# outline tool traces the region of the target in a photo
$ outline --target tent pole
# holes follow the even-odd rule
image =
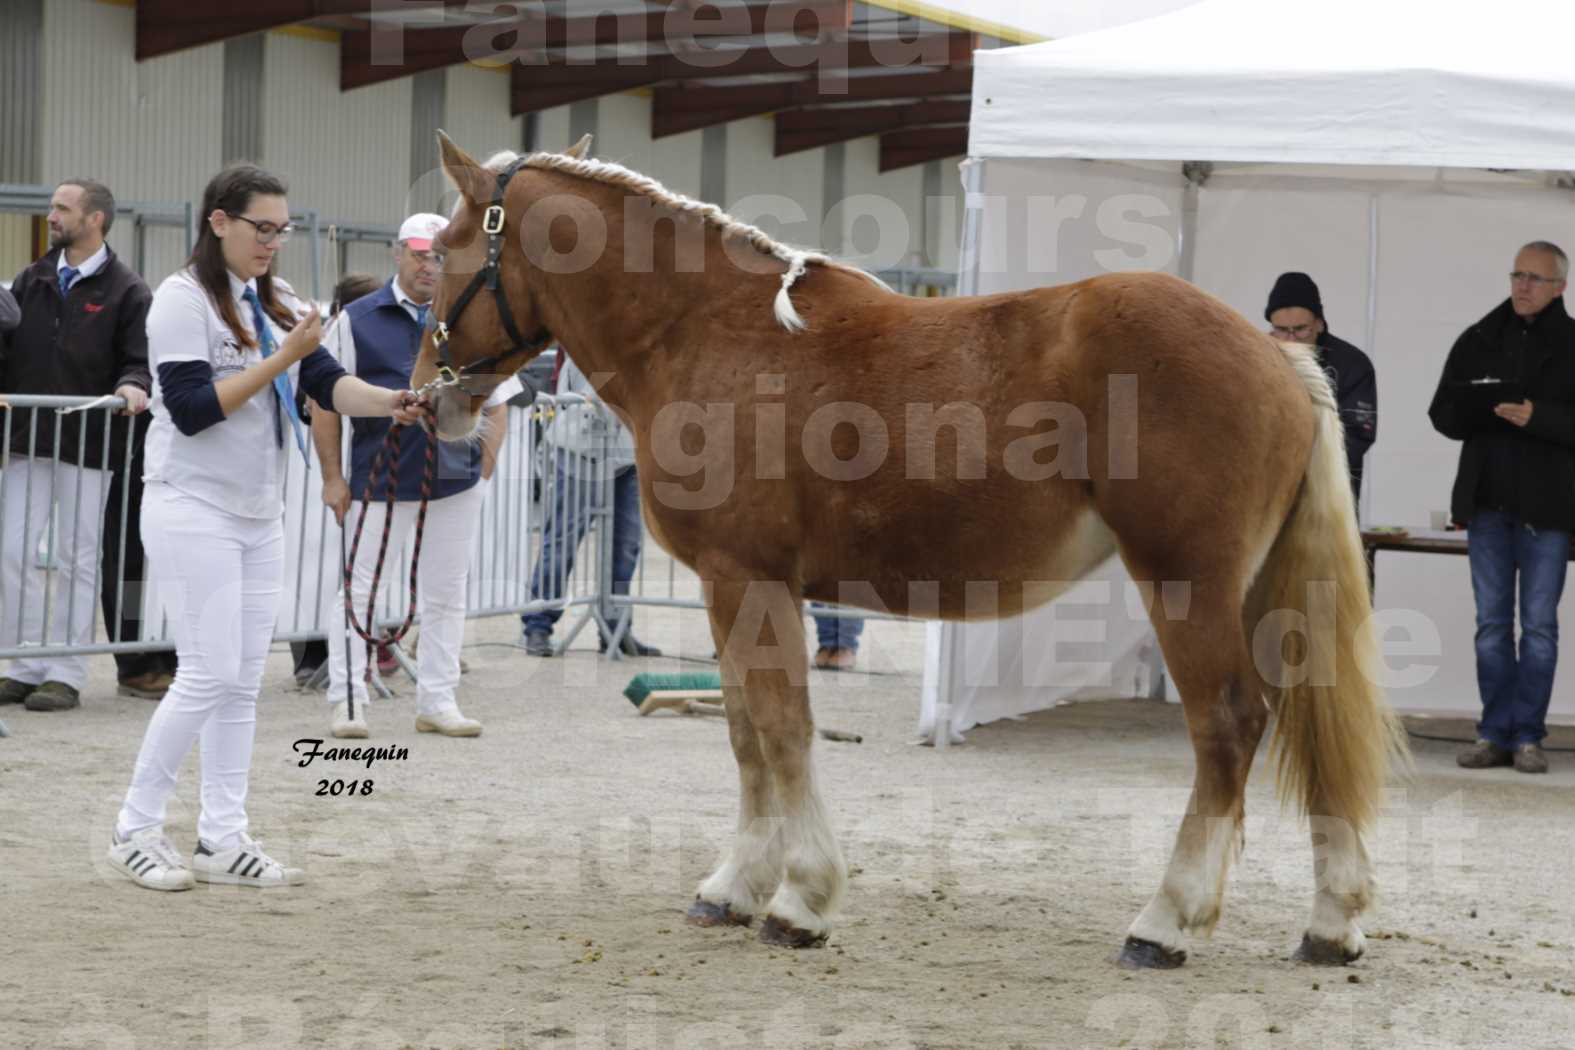
[[[919,732],[922,742],[927,742],[939,749],[946,749],[951,743],[953,713],[958,703],[954,673],[960,647],[960,625],[941,621],[936,629],[926,631],[926,681],[922,688]],[[979,290],[979,269],[982,256],[982,243],[984,198],[982,190],[984,180],[983,161],[969,157],[959,166],[965,197],[965,204],[959,254],[957,295],[976,295]]]
[[[1378,304],[1380,197],[1375,191],[1369,198],[1369,223],[1365,341],[1362,345],[1370,355],[1376,352],[1375,342]],[[1368,522],[1370,510],[1368,503],[1369,482],[1365,472],[1358,500],[1358,520],[1364,527]]]

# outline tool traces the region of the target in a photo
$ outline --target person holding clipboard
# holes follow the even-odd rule
[[[1476,743],[1457,756],[1458,765],[1472,769],[1511,765],[1523,773],[1546,773],[1547,761],[1542,747],[1558,652],[1557,609],[1565,581],[1575,517],[1575,325],[1563,302],[1569,266],[1567,254],[1551,242],[1535,241],[1519,249],[1510,274],[1510,297],[1462,333],[1451,349],[1428,413],[1437,432],[1462,444],[1451,500],[1451,518],[1467,526],[1469,559],[1476,610],[1476,660],[1483,712]],[[1521,628],[1518,648],[1515,633],[1517,609]]]
[[[155,415],[147,438],[142,533],[152,565],[152,584],[167,610],[178,653],[176,677],[150,720],[112,836],[108,859],[114,869],[147,889],[183,891],[199,881],[267,888],[300,884],[305,875],[271,857],[250,835],[245,811],[259,691],[285,579],[282,490],[287,456],[305,455],[307,436],[296,407],[296,385],[326,409],[353,416],[388,416],[412,424],[425,414],[412,391],[379,388],[347,374],[322,347],[319,310],[274,275],[276,256],[292,233],[284,183],[261,168],[242,164],[226,168],[207,183],[201,207],[201,229],[187,267],[164,280],[146,318]],[[164,833],[165,812],[180,767],[195,742],[200,747],[201,805],[190,867]]]

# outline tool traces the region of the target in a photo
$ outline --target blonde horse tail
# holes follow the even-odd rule
[[[1311,817],[1344,820],[1358,836],[1371,827],[1379,811],[1391,767],[1410,763],[1403,731],[1378,687],[1379,660],[1373,627],[1369,579],[1351,491],[1341,422],[1328,381],[1309,349],[1283,345],[1316,407],[1316,436],[1299,493],[1254,586],[1247,617],[1248,640],[1277,716],[1271,747],[1281,799]]]

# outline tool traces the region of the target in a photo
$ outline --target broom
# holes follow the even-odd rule
[[[635,676],[623,692],[643,717],[656,710],[673,709],[690,715],[725,715],[720,675],[715,673],[688,673],[671,675],[641,674]],[[821,738],[834,741],[862,743],[862,735],[839,730],[822,728],[817,731]]]

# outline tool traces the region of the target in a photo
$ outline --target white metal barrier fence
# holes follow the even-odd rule
[[[119,399],[9,394],[2,412],[8,437],[0,457],[0,569],[0,626],[0,659],[167,650],[175,644],[146,566],[141,575],[101,572],[108,552],[114,567],[142,561],[128,532],[135,506],[125,483],[114,500],[108,498],[114,474],[128,475],[134,464],[131,419],[118,414],[125,404]],[[582,610],[582,624],[597,615],[602,580],[611,580],[606,535],[611,482],[602,448],[582,442],[573,449],[556,448],[547,440],[552,419],[601,418],[606,410],[575,395],[540,395],[532,405],[507,410],[507,435],[481,504],[469,568],[467,617],[515,615],[539,609]],[[289,456],[285,484],[286,579],[274,641],[313,641],[344,627],[336,596],[341,576],[339,529],[321,498],[320,470],[313,448],[309,462]],[[375,621],[384,626],[401,623],[409,604],[410,542],[390,544]],[[553,513],[584,525],[587,557],[575,559],[576,544],[557,544],[554,564],[540,565],[543,529]],[[29,440],[14,451],[9,436],[17,421]],[[91,454],[84,470],[75,461],[83,444]],[[114,434],[115,440],[94,442],[93,434]],[[606,429],[586,426],[576,432],[594,434]],[[362,543],[378,543],[370,529]],[[421,440],[413,430],[403,440]]]

